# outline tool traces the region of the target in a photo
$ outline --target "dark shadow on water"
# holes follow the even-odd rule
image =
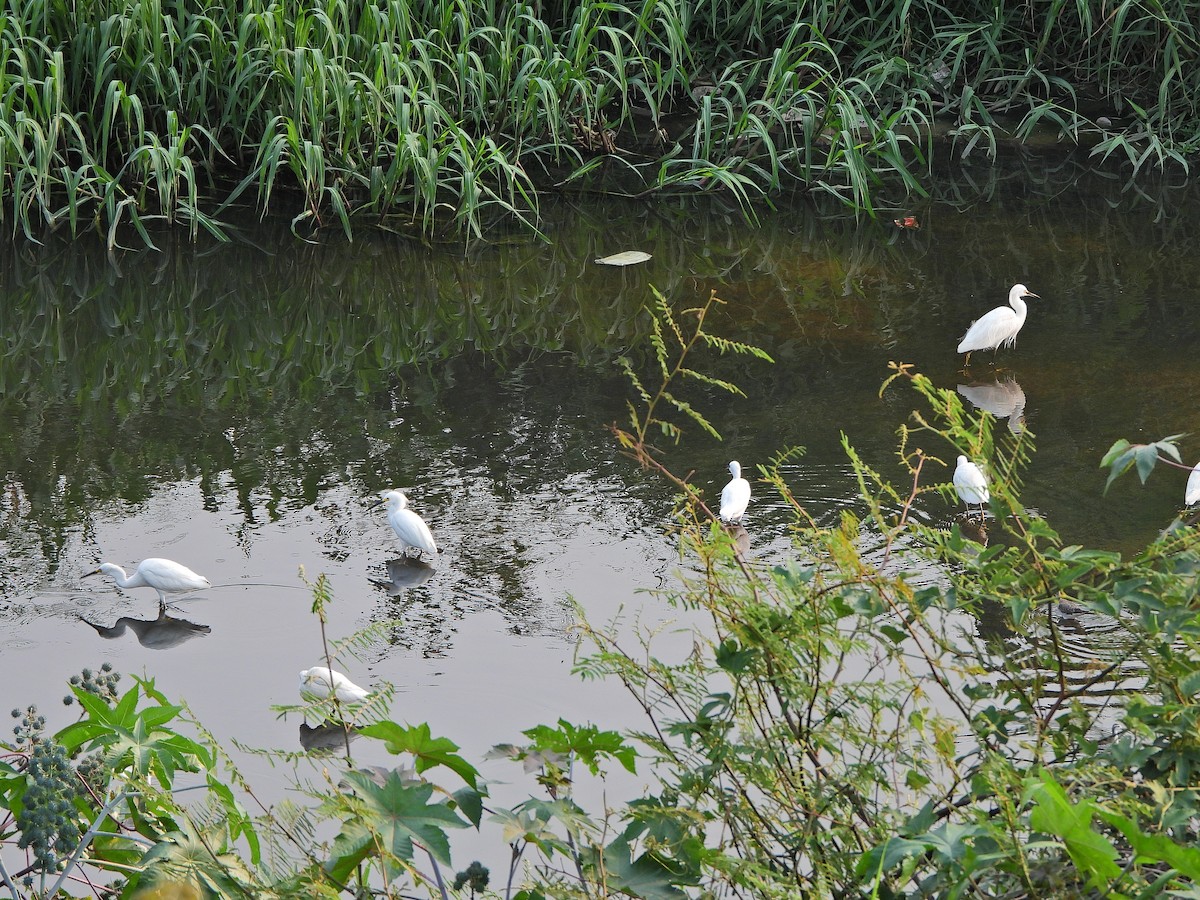
[[[106,627],[80,616],[80,620],[94,629],[104,639],[117,639],[128,631],[132,631],[140,644],[149,649],[161,650],[173,648],[194,638],[206,635],[212,631],[210,626],[191,622],[170,615],[166,606],[160,605],[158,618],[152,619],[141,619],[127,616],[119,617],[114,625]]]

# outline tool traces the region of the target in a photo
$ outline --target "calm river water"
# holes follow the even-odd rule
[[[946,180],[932,199],[867,220],[817,215],[806,202],[764,211],[756,225],[713,203],[557,203],[546,208],[546,242],[520,234],[488,246],[431,248],[388,234],[361,234],[349,245],[332,229],[318,245],[299,241],[282,225],[247,220],[239,241],[217,246],[164,237],[158,250],[109,253],[87,241],[6,248],[1,256],[0,465],[3,470],[0,673],[8,706],[37,702],[58,727],[72,714],[58,705],[70,674],[108,660],[122,673],[153,675],[167,695],[183,698],[218,735],[256,746],[298,749],[296,716],[280,720],[270,705],[295,702],[298,670],[320,663],[320,635],[299,570],[329,575],[336,598],[329,619],[333,637],[394,620],[346,670],[359,684],[394,683],[397,720],[429,723],[472,755],[557,716],[618,727],[632,723],[618,687],[572,678],[574,599],[598,623],[623,611],[653,620],[669,613],[649,590],[669,586],[679,558],[668,530],[673,492],[620,456],[605,425],[625,417],[629,389],[613,361],[619,353],[641,354],[651,285],[681,308],[701,303],[714,287],[726,302],[711,329],[765,347],[777,362],[707,359],[707,370],[741,384],[747,398],[699,398],[725,441],[690,430],[667,462],[715,495],[733,457],[750,469],[789,445],[808,448],[791,470],[793,492],[820,522],[857,503],[839,437],[844,432],[871,464],[898,475],[894,435],[914,405],[907,392],[878,393],[890,360],[909,362],[941,385],[1020,417],[1037,438],[1024,498],[1069,540],[1133,552],[1173,519],[1182,504],[1184,473],[1158,470],[1145,488],[1129,475],[1105,496],[1100,457],[1117,437],[1149,441],[1182,431],[1185,461],[1200,459],[1200,189],[1184,182],[1132,188],[1067,161],[1028,158],[999,169],[962,170]],[[151,554],[175,558],[210,578],[213,588],[176,603],[171,615],[189,624],[154,627],[156,595],[83,576],[103,559],[129,566]],[[971,320],[1003,302],[1015,281],[1039,294],[1015,349],[1001,352],[998,379],[982,353],[965,379],[953,348]],[[391,583],[398,546],[374,495],[403,486],[444,549],[429,580],[408,586]],[[746,521],[755,558],[784,561],[790,552],[785,508],[759,486]],[[654,254],[648,263],[621,269],[595,265],[595,258],[632,248]],[[921,514],[949,524],[957,510],[931,495]],[[249,777],[278,778],[262,760],[245,759]]]

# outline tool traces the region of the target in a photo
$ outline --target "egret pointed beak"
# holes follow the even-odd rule
[[[378,498],[372,502],[368,505],[368,509],[373,509],[384,504],[385,500],[382,498]]]
[[[102,574],[101,570],[98,568],[91,571],[84,573],[83,577],[89,577],[97,575]]]
[[[1041,299],[1040,296],[1035,293],[1029,291],[1025,291],[1024,297],[1032,297],[1036,298]]]

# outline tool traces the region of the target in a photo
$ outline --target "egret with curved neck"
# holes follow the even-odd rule
[[[438,549],[428,525],[418,514],[407,508],[407,499],[404,493],[397,490],[390,490],[381,493],[380,498],[375,505],[386,502],[388,519],[404,549],[406,556],[410,547],[416,549],[419,556],[422,551],[436,556]]]
[[[970,356],[972,351],[990,349],[997,350],[1001,346],[1012,346],[1026,320],[1028,308],[1023,298],[1028,297],[1039,297],[1021,284],[1016,284],[1010,290],[1008,300],[1009,306],[996,307],[974,322],[959,343],[957,352],[966,354],[964,368],[969,365]]]
[[[103,563],[88,575],[107,574],[119,588],[126,589],[140,587],[150,587],[157,590],[160,604],[166,604],[166,595],[203,589],[211,586],[209,580],[181,564],[165,558],[146,558],[141,561],[131,575],[127,575],[123,567],[112,563]]]

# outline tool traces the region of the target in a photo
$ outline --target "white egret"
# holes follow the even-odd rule
[[[1200,463],[1197,463],[1190,473],[1185,490],[1185,505],[1189,506],[1200,502]]]
[[[963,455],[959,455],[953,478],[953,483],[960,498],[967,506],[969,511],[972,504],[978,504],[982,507],[989,501],[990,497],[986,477],[977,465]]]
[[[730,461],[728,468],[732,478],[725,486],[722,491],[719,516],[722,521],[729,522],[739,521],[746,511],[751,495],[751,487],[748,481],[741,477],[741,467],[739,461]]]
[[[132,575],[128,575],[121,566],[111,563],[103,563],[88,575],[105,574],[110,576],[118,587],[125,589],[140,587],[153,587],[158,593],[160,604],[166,604],[166,593],[179,593],[203,589],[211,586],[209,580],[180,563],[164,558],[146,558],[139,563]]]
[[[302,697],[308,700],[323,701],[335,696],[340,703],[357,703],[368,697],[370,692],[352,682],[346,675],[323,666],[315,666],[300,672],[299,690]]]
[[[964,366],[969,365],[970,353],[976,350],[997,349],[1001,346],[1012,346],[1026,319],[1027,313],[1027,306],[1022,297],[1039,297],[1021,284],[1016,284],[1010,289],[1008,301],[1009,306],[1001,306],[991,310],[971,324],[958,346],[957,352],[967,354]]]
[[[386,502],[388,519],[404,549],[406,555],[410,546],[418,551],[418,557],[422,551],[433,555],[437,555],[438,549],[428,525],[418,514],[407,508],[407,497],[401,492],[394,489],[380,493],[380,499],[375,505]]]

